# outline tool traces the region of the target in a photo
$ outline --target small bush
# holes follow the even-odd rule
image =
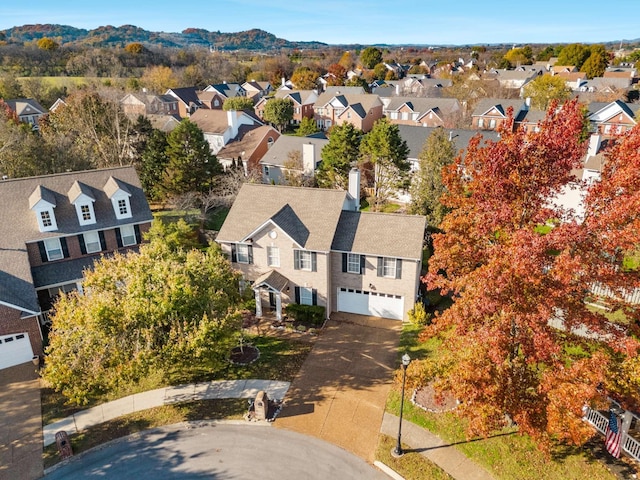
[[[420,301],[415,303],[413,308],[408,312],[409,320],[414,324],[423,326],[429,324],[431,319],[431,315],[425,311],[424,304]]]
[[[313,323],[315,325],[320,325],[324,322],[325,314],[325,307],[312,305],[301,305],[292,303],[285,306],[285,314],[294,319],[294,321],[309,322]]]
[[[304,325],[298,325],[296,328],[297,331],[301,332],[305,332],[307,329],[308,328]]]

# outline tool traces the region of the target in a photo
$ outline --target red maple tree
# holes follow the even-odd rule
[[[639,243],[640,179],[639,128],[617,142],[609,156],[600,182],[588,188],[575,177],[586,152],[584,137],[584,115],[576,99],[563,105],[552,104],[536,132],[512,131],[512,115],[500,131],[501,140],[481,145],[479,137],[472,139],[464,159],[460,158],[444,172],[443,178],[447,191],[441,201],[452,209],[440,226],[443,233],[432,236],[434,249],[425,281],[428,287],[451,295],[454,301],[422,334],[423,340],[436,334],[444,340],[442,354],[430,367],[440,389],[452,391],[461,402],[457,412],[469,420],[469,435],[486,435],[504,425],[506,416],[516,422],[520,432],[530,434],[543,449],[554,438],[580,444],[594,433],[582,420],[582,406],[604,401],[606,393],[631,393],[636,382],[612,382],[610,372],[633,372],[638,344],[629,333],[629,325],[611,322],[603,312],[590,308],[584,300],[595,282],[617,291],[628,290],[638,285],[636,272],[621,267],[625,257]],[[583,218],[552,201],[570,184],[588,190]],[[612,310],[633,311],[623,300],[610,303]]]

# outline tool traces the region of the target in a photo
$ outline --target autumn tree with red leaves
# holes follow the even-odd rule
[[[601,181],[589,189],[583,219],[551,201],[571,182],[579,186],[572,173],[579,168],[586,150],[583,140],[583,116],[577,100],[560,106],[552,103],[537,132],[512,131],[513,117],[500,132],[501,140],[480,145],[480,136],[470,142],[465,159],[459,158],[442,173],[446,191],[441,200],[451,210],[440,226],[444,233],[433,235],[434,251],[425,280],[429,289],[439,289],[453,297],[453,305],[435,318],[422,334],[423,339],[436,335],[443,340],[441,357],[427,365],[428,374],[437,379],[436,388],[450,391],[462,402],[456,411],[468,420],[468,435],[486,435],[504,425],[507,418],[518,424],[519,432],[528,434],[546,449],[554,439],[580,445],[594,432],[581,418],[583,405],[602,406],[609,394],[631,402],[638,389],[637,343],[627,325],[611,323],[602,312],[589,309],[584,299],[595,281],[618,292],[638,286],[638,273],[621,267],[625,256],[640,243],[640,176],[640,131],[638,127],[611,150]],[[631,313],[631,307],[622,302],[610,302],[610,308]]]

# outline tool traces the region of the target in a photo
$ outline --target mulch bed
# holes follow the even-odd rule
[[[260,352],[258,348],[254,346],[250,345],[246,345],[242,346],[237,346],[232,349],[230,355],[230,361],[235,364],[243,365],[247,365],[257,360],[260,356]]]
[[[446,412],[455,409],[458,403],[452,393],[448,392],[437,393],[431,383],[417,389],[416,389],[412,397],[412,402],[417,406],[427,411],[438,413]]]

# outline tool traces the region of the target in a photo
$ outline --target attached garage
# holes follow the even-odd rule
[[[0,336],[0,369],[8,368],[17,365],[31,361],[33,357],[33,352],[29,338],[28,332],[15,334],[5,335]]]
[[[401,296],[370,291],[358,290],[343,288],[339,288],[337,294],[337,310],[343,312],[401,320],[404,318],[404,298]]]

